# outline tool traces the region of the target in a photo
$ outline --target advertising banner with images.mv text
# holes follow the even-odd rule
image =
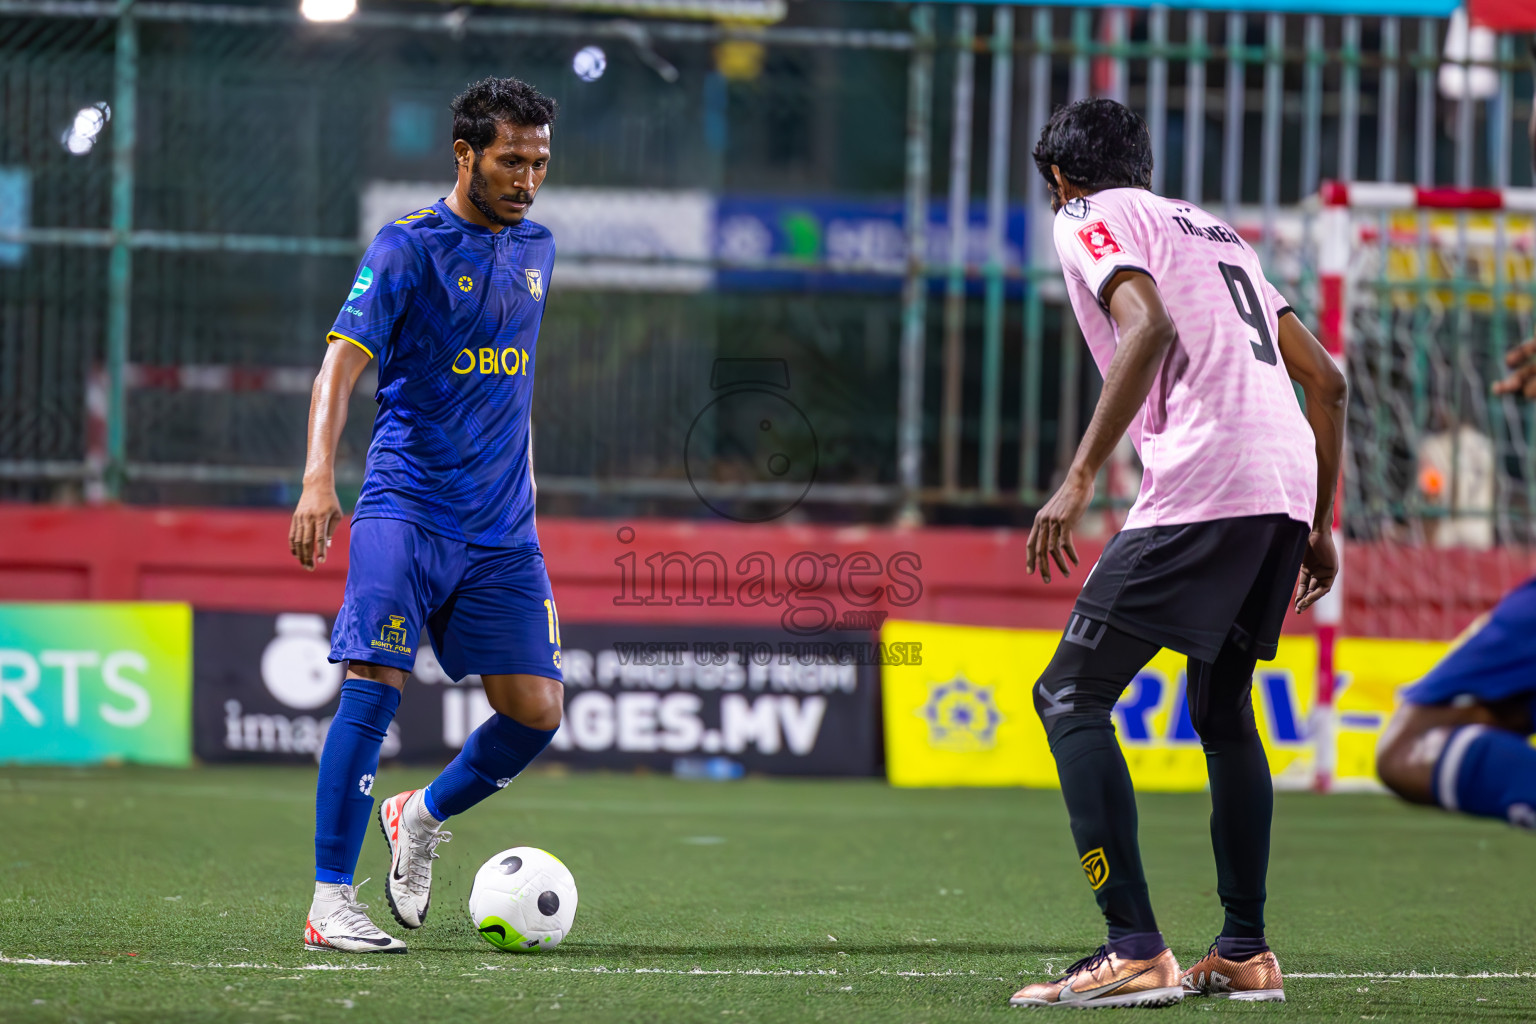
[[[882,677],[887,772],[891,783],[901,786],[1021,786],[1055,788],[1059,779],[1030,691],[1054,653],[1061,634],[1049,631],[991,629],[891,620],[882,630],[884,643],[921,643],[921,664],[886,664]],[[1164,649],[1132,681],[1113,712],[1114,721],[1136,788],[1146,791],[1199,791],[1207,786],[1205,761],[1184,700],[1185,657]],[[1337,645],[1337,787],[1373,787],[1375,745],[1397,701],[1397,691],[1422,676],[1448,649],[1447,643],[1346,638]],[[1315,694],[1317,647],[1312,636],[1285,636],[1274,661],[1258,663],[1253,682],[1254,715],[1278,784],[1301,786],[1311,781],[1315,756],[1306,730]]]
[[[190,762],[192,615],[188,605],[161,603],[41,603],[0,605],[0,763],[91,763],[119,760],[162,765],[185,765]]]
[[[869,632],[837,631],[817,635],[813,643],[776,629],[560,623],[566,709],[562,725],[541,761],[589,768],[675,770],[677,760],[720,759],[734,772],[811,775],[873,775],[879,773],[877,667],[868,655],[874,639]],[[339,699],[346,666],[329,662],[331,622],[320,615],[208,611],[194,616],[198,652],[194,709],[196,755],[206,761],[301,763],[318,758]],[[460,750],[470,733],[493,714],[477,676],[450,679],[424,636],[414,641],[415,667],[382,747],[383,758],[440,765]]]

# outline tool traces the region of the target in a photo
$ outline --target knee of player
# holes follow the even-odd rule
[[[1434,804],[1433,777],[1438,757],[1453,730],[1447,727],[1414,728],[1412,705],[1405,705],[1396,712],[1384,732],[1376,752],[1376,771],[1382,783],[1392,792],[1413,803]]]
[[[1034,706],[1042,722],[1049,741],[1053,746],[1068,734],[1085,729],[1103,729],[1112,731],[1111,712],[1115,696],[1098,693],[1096,689],[1073,677],[1054,673],[1049,670],[1036,682],[1033,692]]]
[[[1071,685],[1064,680],[1051,677],[1051,673],[1048,671],[1037,680],[1032,689],[1033,703],[1037,713],[1048,730],[1055,720],[1075,710],[1075,702],[1071,699],[1073,694],[1068,692],[1058,696],[1058,692]]]
[[[1259,735],[1250,705],[1244,707],[1218,710],[1191,711],[1191,725],[1204,744],[1220,743],[1250,739]]]
[[[551,731],[559,728],[563,715],[563,685],[560,681],[540,676],[518,676],[513,685],[487,688],[487,698],[494,710],[530,728]]]

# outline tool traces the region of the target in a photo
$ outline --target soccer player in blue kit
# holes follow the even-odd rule
[[[416,929],[426,920],[436,847],[451,837],[441,824],[504,787],[547,746],[562,720],[563,695],[558,618],[535,527],[530,418],[537,340],[556,250],[549,230],[525,218],[547,173],[555,103],[516,78],[486,78],[452,101],[456,185],[451,195],[380,229],[327,339],[330,344],[313,390],[303,491],[291,524],[290,550],[307,570],[321,562],[342,514],[334,483],[334,459],[352,389],[368,361],[378,359],[377,413],[361,492],[352,517],[348,576],[329,659],[349,665],[320,759],[316,806],[315,889],[303,936],[307,949],[404,953],[407,946],[372,923],[358,899],[352,876],[373,808],[372,792],[380,751],[424,630],[449,677],[480,674],[493,715],[470,735],[462,750],[428,787],[383,800],[378,815],[392,855],[384,891],[397,921]]]

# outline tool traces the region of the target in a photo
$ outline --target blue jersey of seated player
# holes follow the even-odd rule
[[[442,536],[484,548],[537,545],[529,431],[538,332],[556,250],[549,230],[527,220],[496,232],[464,220],[442,201],[385,226],[370,245],[351,291],[329,335],[356,345],[378,360],[377,416],[353,521],[380,518],[410,521]]]
[[[1451,703],[1463,697],[1485,704],[1527,700],[1531,722],[1536,724],[1536,578],[1514,588],[1469,635],[1465,636],[1428,674],[1402,692],[1405,699],[1414,704],[1430,705]]]

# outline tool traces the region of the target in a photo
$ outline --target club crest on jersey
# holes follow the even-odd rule
[[[386,622],[381,626],[379,639],[370,642],[372,647],[396,653],[408,655],[412,653],[404,616],[396,615],[389,615]]]
[[[472,278],[468,275],[462,275],[457,280],[457,285],[460,291],[467,293],[472,290],[474,283]]]
[[[1085,220],[1090,210],[1089,202],[1086,197],[1076,197],[1063,204],[1062,211],[1068,218],[1079,220]]]
[[[535,301],[542,299],[542,283],[540,270],[536,269],[526,269],[525,274],[529,292]]]
[[[1109,867],[1102,847],[1090,851],[1082,857],[1080,861],[1092,889],[1099,890],[1105,883],[1109,875]]]
[[[1099,220],[1085,226],[1077,231],[1077,236],[1096,263],[1107,256],[1122,252],[1121,248],[1104,221]]]

